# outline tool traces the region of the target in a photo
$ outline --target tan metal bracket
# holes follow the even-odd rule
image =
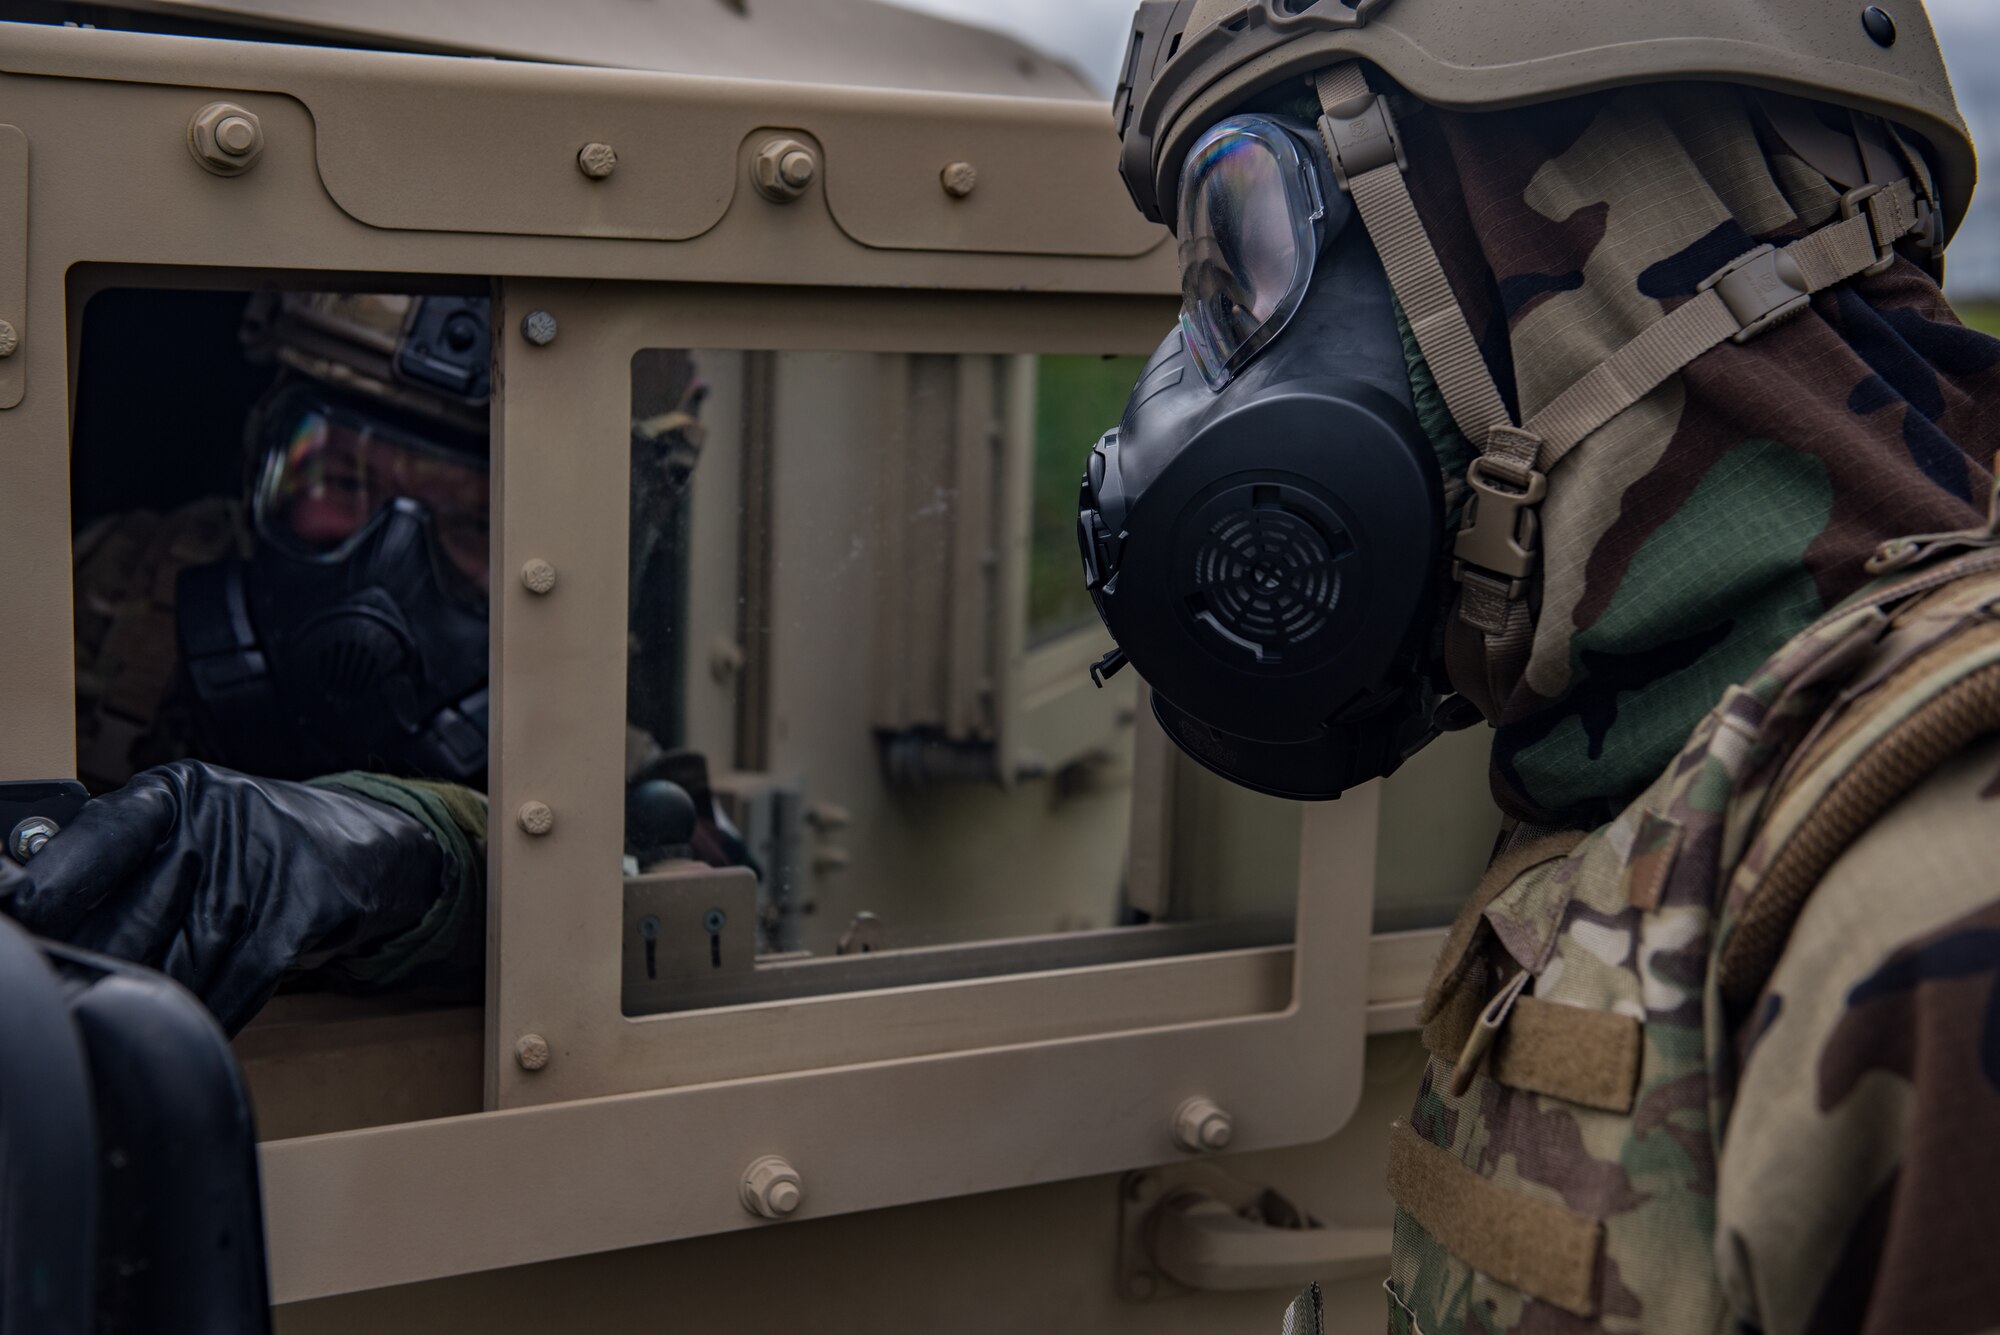
[[[1263,0],[1270,27],[1275,31],[1283,32],[1294,28],[1312,30],[1334,30],[1365,27],[1372,18],[1391,4],[1393,0],[1348,0],[1344,3],[1322,5],[1296,0]]]
[[[11,409],[22,401],[25,385],[25,358],[23,345],[27,336],[27,239],[28,141],[21,130],[11,125],[0,125],[0,410]]]
[[[1189,1164],[1127,1174],[1120,1182],[1119,1282],[1124,1297],[1143,1302],[1193,1291],[1218,1292],[1287,1288],[1381,1274],[1387,1270],[1392,1230],[1387,1226],[1330,1226],[1310,1216],[1280,1192],[1242,1178],[1219,1165]]]

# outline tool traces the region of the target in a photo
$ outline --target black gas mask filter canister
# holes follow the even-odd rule
[[[1154,713],[1172,740],[1203,765],[1239,785],[1287,799],[1325,799],[1390,772],[1436,734],[1442,672],[1435,649],[1443,603],[1439,584],[1447,543],[1439,463],[1415,416],[1393,300],[1382,266],[1346,195],[1314,188],[1311,270],[1279,323],[1239,356],[1219,390],[1213,365],[1196,364],[1187,319],[1150,358],[1119,423],[1092,449],[1081,491],[1079,535],[1087,587],[1117,646],[1092,672],[1100,679],[1131,661],[1149,685]]]

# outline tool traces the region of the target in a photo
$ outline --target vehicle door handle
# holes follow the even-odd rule
[[[1390,1227],[1326,1227],[1308,1219],[1299,1227],[1282,1227],[1240,1214],[1206,1191],[1189,1190],[1167,1198],[1155,1209],[1149,1230],[1154,1267],[1190,1290],[1215,1291],[1297,1288],[1314,1281],[1328,1283],[1351,1278],[1387,1275],[1392,1231]]]

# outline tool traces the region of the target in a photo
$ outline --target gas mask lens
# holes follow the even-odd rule
[[[1183,174],[1178,213],[1183,301],[1181,325],[1188,352],[1210,389],[1219,391],[1263,347],[1283,331],[1305,296],[1320,247],[1325,206],[1317,151],[1310,127],[1268,116],[1244,115],[1222,120],[1191,148]]]
[[[260,537],[299,556],[338,561],[351,551],[375,516],[393,501],[403,497],[423,505],[431,513],[439,554],[483,595],[488,586],[488,472],[484,458],[421,439],[369,415],[302,388],[282,394],[268,412],[264,460],[252,508]]]

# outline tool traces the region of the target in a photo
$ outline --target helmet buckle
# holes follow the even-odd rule
[[[1546,474],[1530,466],[1514,466],[1508,461],[1481,455],[1468,466],[1466,479],[1474,494],[1454,543],[1453,579],[1463,582],[1472,569],[1507,579],[1509,601],[1522,595],[1523,581],[1533,571],[1540,552],[1536,508],[1547,492]]]
[[[1922,212],[1912,216],[1899,207],[1899,196],[1886,190],[1882,183],[1872,183],[1847,191],[1841,198],[1840,212],[1843,221],[1866,213],[1878,261],[1860,272],[1872,277],[1885,271],[1894,263],[1896,242],[1918,230],[1924,223]]]
[[[1319,117],[1319,127],[1332,160],[1337,183],[1344,192],[1351,192],[1352,180],[1393,162],[1400,171],[1408,171],[1407,159],[1393,118],[1384,99],[1378,95],[1372,95],[1356,106],[1340,109],[1348,114],[1336,114],[1331,110]]]
[[[1936,264],[1945,253],[1944,230],[1944,217],[1941,209],[1927,199],[1918,198],[1915,203],[1916,222],[1907,243],[1919,258],[1927,264]]]
[[[1795,258],[1767,243],[1735,259],[1697,286],[1697,293],[1714,290],[1739,327],[1730,339],[1741,345],[1803,310],[1810,301],[1810,288]]]

